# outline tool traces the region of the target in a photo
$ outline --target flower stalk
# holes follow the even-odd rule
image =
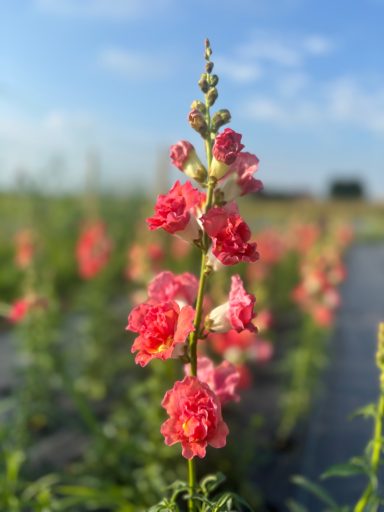
[[[383,446],[383,432],[384,410],[384,323],[379,323],[378,342],[378,348],[376,356],[376,362],[380,372],[380,395],[375,414],[374,430],[372,444],[372,450],[370,460],[370,480],[363,494],[354,508],[354,512],[363,512],[367,510],[367,507],[372,496],[376,489],[378,474]]]
[[[209,271],[207,259],[207,255],[209,243],[209,238],[204,229],[202,238],[203,240],[201,250],[201,263],[198,293],[196,303],[194,325],[195,330],[190,335],[189,343],[191,371],[191,376],[197,376],[197,343],[201,334],[201,326],[203,310],[204,294]],[[210,176],[210,170],[212,159],[212,146],[210,106],[208,98],[208,92],[205,93],[205,119],[208,133],[205,142],[205,146],[208,176],[207,198],[204,207],[204,214],[212,207],[216,183],[216,179]],[[196,471],[194,459],[188,460],[188,478],[190,495],[193,495],[196,489]],[[209,69],[213,69],[210,60],[211,51],[209,41],[205,40],[206,52],[205,54],[208,65],[207,69],[208,81],[210,73]],[[188,511],[194,512],[195,508],[193,499],[190,498],[188,504]]]

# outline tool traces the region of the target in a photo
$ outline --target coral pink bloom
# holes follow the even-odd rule
[[[15,249],[16,247],[15,262],[19,268],[24,269],[31,265],[35,252],[35,244],[33,234],[30,230],[22,230],[16,234],[15,239]]]
[[[189,241],[195,240],[199,238],[199,229],[196,218],[197,211],[201,206],[204,200],[205,195],[194,188],[189,181],[182,185],[178,180],[176,182],[167,194],[158,196],[155,208],[155,214],[146,220],[150,230],[163,229],[172,234],[176,233],[181,237]]]
[[[223,132],[217,135],[213,147],[213,157],[210,169],[210,175],[216,177],[218,180],[227,174],[229,167],[236,159],[240,152],[245,147],[241,142],[242,136],[229,128],[226,128]]]
[[[271,360],[274,353],[274,348],[272,344],[268,341],[260,338],[256,338],[255,342],[249,348],[247,352],[248,358],[261,363],[265,363]]]
[[[255,343],[256,337],[255,333],[245,330],[240,333],[234,330],[231,330],[225,333],[214,333],[209,335],[209,339],[212,344],[213,349],[219,354],[223,355],[229,351],[234,352],[244,352]]]
[[[241,142],[242,135],[236,132],[230,128],[227,128],[222,132],[216,136],[213,148],[213,155],[216,160],[224,163],[228,165],[232,164],[236,159],[237,156],[244,147],[244,146]]]
[[[170,253],[175,260],[184,260],[189,255],[191,248],[190,244],[185,243],[185,241],[180,238],[176,236],[171,238],[170,245]]]
[[[145,281],[161,268],[161,264],[164,259],[165,255],[163,248],[158,243],[144,244],[133,243],[127,251],[127,261],[124,273],[127,279],[135,281]]]
[[[229,202],[243,195],[260,191],[264,187],[261,181],[254,178],[253,175],[257,170],[259,162],[258,158],[254,155],[246,152],[238,154],[236,159],[229,168],[227,173],[221,181],[220,179],[219,187],[223,195],[224,202]]]
[[[169,358],[175,358],[180,356],[186,339],[190,332],[194,330],[193,322],[194,316],[194,309],[189,306],[181,307],[174,301],[167,301],[154,304],[144,303],[134,308],[129,315],[126,329],[140,334],[135,340],[132,347],[132,352],[138,352],[134,361],[142,366],[147,365],[149,361],[155,358],[165,360]]]
[[[249,242],[251,235],[249,227],[239,214],[237,207],[235,203],[230,203],[224,207],[216,207],[212,208],[205,214],[201,218],[204,228],[212,241],[212,253],[223,265],[232,265],[241,262],[254,262],[260,257],[256,249],[256,243]]]
[[[191,305],[195,302],[198,288],[198,280],[193,274],[186,272],[180,275],[176,275],[169,271],[163,271],[152,280],[148,287],[148,296],[151,301],[159,302],[172,300]]]
[[[11,306],[10,310],[8,314],[8,320],[14,323],[18,323],[22,321],[29,311],[32,305],[31,301],[27,299],[19,299],[14,302]]]
[[[322,327],[329,328],[333,321],[333,313],[331,309],[329,307],[321,305],[317,305],[312,308],[312,312],[313,318],[316,324]]]
[[[165,421],[161,427],[161,432],[165,439],[165,443],[169,446],[181,442],[183,458],[191,459],[196,456],[201,458],[205,457],[207,444],[217,449],[225,446],[228,433],[228,428],[222,417],[220,401],[207,384],[200,382],[196,377],[186,376],[183,381],[177,381],[171,390],[167,391],[163,400],[162,405],[169,415],[169,419]]]
[[[231,277],[231,288],[229,294],[229,301],[211,311],[209,315],[210,324],[209,327],[211,331],[220,332],[226,332],[232,329],[240,332],[246,329],[252,331],[256,331],[255,325],[252,322],[256,315],[254,311],[255,299],[254,295],[247,293],[244,288],[240,275],[236,275]]]
[[[239,364],[236,366],[240,376],[239,385],[239,389],[242,390],[248,389],[251,387],[252,383],[253,380],[252,375],[250,370],[246,364]]]
[[[107,235],[106,228],[103,222],[97,221],[86,227],[83,230],[78,241],[76,248],[76,254],[80,276],[86,279],[90,279],[97,275],[106,265],[108,263],[112,247],[112,244]]]
[[[219,399],[222,405],[223,404],[230,401],[239,401],[240,398],[236,392],[240,378],[240,374],[235,365],[234,365],[228,361],[224,361],[219,365],[215,367],[213,361],[208,358],[209,357],[198,357],[197,366],[197,378],[202,382],[206,383]],[[185,370],[186,374],[190,375],[190,365],[186,365]]]
[[[279,262],[282,258],[286,252],[286,248],[283,240],[281,234],[276,231],[272,229],[266,229],[256,234],[256,237],[261,261],[265,264],[272,265]]]

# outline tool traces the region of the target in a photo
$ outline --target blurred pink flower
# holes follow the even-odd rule
[[[240,398],[236,392],[240,378],[240,374],[235,365],[227,361],[222,361],[216,368],[212,360],[205,356],[200,356],[197,361],[197,378],[202,382],[206,383],[219,399],[222,405],[223,404],[230,401],[239,401]],[[186,375],[190,375],[190,365],[185,365],[185,371]]]

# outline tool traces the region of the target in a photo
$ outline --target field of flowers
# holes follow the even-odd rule
[[[217,81],[206,45],[206,70],[199,83],[205,102],[193,102],[189,124],[202,136],[207,154],[207,166],[202,164],[191,144],[183,140],[171,148],[171,160],[191,181],[181,179],[154,201],[146,197],[115,197],[88,191],[81,197],[51,197],[31,189],[0,196],[1,229],[0,234],[0,408],[1,424],[0,509],[8,512],[35,511],[209,511],[274,510],[265,491],[273,485],[281,503],[290,502],[281,482],[270,482],[266,467],[285,464],[284,482],[301,467],[285,463],[303,442],[305,428],[328,357],[330,336],[340,303],[340,286],[348,277],[346,261],[352,244],[380,242],[382,207],[368,204],[301,201],[271,202],[258,195],[263,177],[257,157],[242,150],[241,135],[228,128],[217,132],[231,119],[227,110],[209,114],[217,96]],[[381,423],[384,407],[382,398],[378,407],[367,408],[363,414],[375,417],[375,441],[364,456],[333,470],[334,475],[367,474],[369,482],[356,508],[339,508],[321,488],[300,477],[296,481],[322,498],[328,510],[380,510],[376,478],[381,452]],[[381,329],[377,366],[383,370],[383,334]],[[291,500],[290,511],[302,512],[305,507]]]

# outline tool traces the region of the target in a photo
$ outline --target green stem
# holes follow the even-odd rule
[[[194,330],[190,335],[189,340],[191,375],[196,377],[197,373],[197,344],[201,330],[201,325],[203,310],[204,293],[208,275],[207,254],[209,246],[209,238],[205,231],[202,238],[202,249],[200,273],[198,292],[196,301],[194,325]],[[206,120],[209,134],[205,142],[208,173],[212,162],[212,141],[210,127],[211,123],[209,105],[206,97]],[[196,468],[194,458],[188,461],[188,482],[190,495],[194,494],[196,487]],[[204,208],[205,213],[212,207],[216,183],[216,179],[208,178],[207,198]],[[188,512],[195,512],[195,507],[194,500],[189,497],[188,504]]]
[[[188,462],[188,479],[189,491],[191,495],[194,493],[196,486],[196,470],[195,466],[194,459],[189,459]],[[188,509],[190,512],[194,512],[195,509],[194,504],[194,500],[191,498],[189,498],[188,503]]]
[[[372,472],[376,477],[379,469],[382,447],[382,436],[384,412],[384,393],[382,390],[380,397],[377,411],[375,419],[374,434],[372,451],[371,460],[371,468]],[[371,481],[366,488],[362,496],[355,507],[354,512],[364,512],[365,508],[366,507],[371,496],[374,491],[374,487]]]

